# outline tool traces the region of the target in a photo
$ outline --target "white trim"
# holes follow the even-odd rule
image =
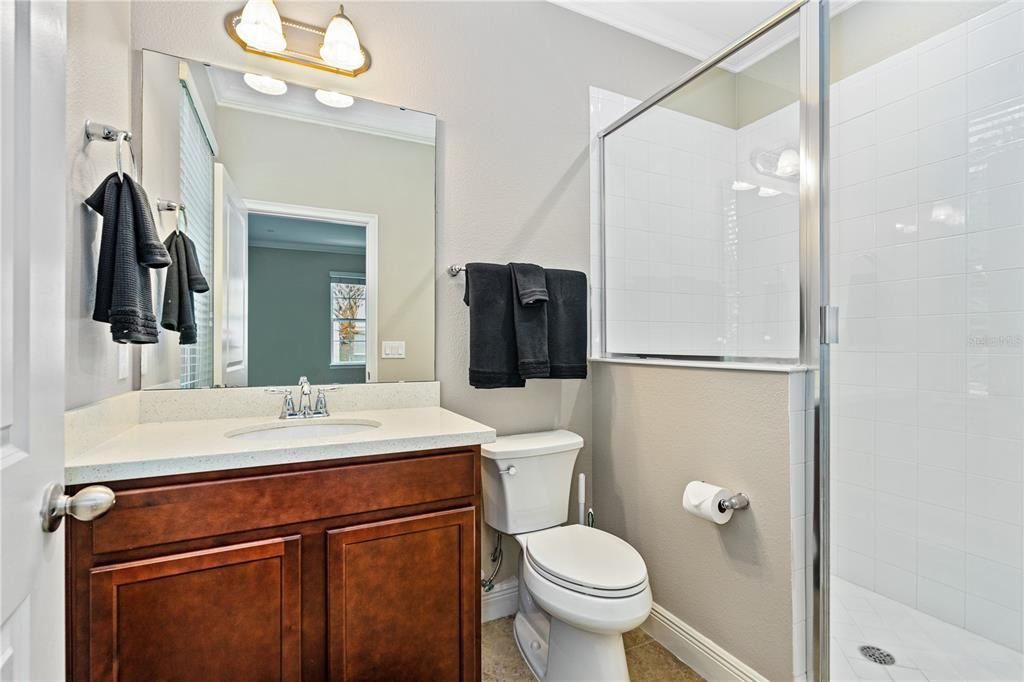
[[[377,366],[379,353],[377,347],[378,306],[379,240],[379,219],[377,214],[362,213],[343,210],[249,199],[243,200],[250,213],[301,218],[363,226],[366,232],[365,271],[367,291],[366,380],[369,384],[377,381],[378,375]]]
[[[797,364],[791,364],[763,362],[717,361],[708,361],[686,360],[667,358],[646,358],[627,356],[619,357],[593,357],[589,358],[590,363],[609,364],[641,365],[665,367],[693,368],[738,371],[748,371],[791,374],[805,372],[808,367]]]
[[[654,602],[649,619],[641,626],[649,635],[704,678],[708,680],[736,680],[746,682],[769,682],[762,675],[692,627],[679,619],[663,607]]]
[[[513,576],[500,583],[497,583],[491,591],[482,593],[481,602],[481,622],[487,622],[515,614],[518,609],[518,579]]]

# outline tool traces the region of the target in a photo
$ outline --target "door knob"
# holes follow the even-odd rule
[[[71,516],[81,521],[89,521],[99,518],[109,511],[116,501],[115,493],[110,488],[100,485],[87,486],[72,496],[64,494],[64,486],[58,483],[51,483],[44,494],[43,507],[41,512],[43,529],[47,532],[54,532],[59,528],[64,516]]]

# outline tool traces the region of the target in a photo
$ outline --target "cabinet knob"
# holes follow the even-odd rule
[[[117,500],[114,491],[104,485],[89,485],[72,496],[64,494],[64,486],[58,483],[51,483],[44,494],[43,505],[41,513],[43,530],[47,532],[57,531],[65,515],[83,521],[91,521],[102,516],[110,510]]]

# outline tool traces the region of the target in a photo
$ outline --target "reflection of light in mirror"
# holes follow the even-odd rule
[[[751,183],[739,180],[734,180],[731,185],[731,189],[735,191],[748,191],[756,188],[757,186]]]
[[[779,177],[789,177],[799,173],[800,161],[799,153],[793,149],[785,149],[780,153],[775,172]]]
[[[940,203],[933,206],[931,212],[931,218],[932,222],[937,222],[952,226],[964,224],[964,213],[947,203]]]
[[[286,40],[283,34],[280,16],[272,0],[248,0],[242,11],[241,16],[235,28],[238,35],[248,46],[261,50],[278,52],[284,50],[286,46]]]
[[[761,187],[758,191],[758,197],[773,197],[778,195],[782,192],[766,187]]]
[[[321,103],[327,106],[337,108],[346,108],[354,105],[354,98],[345,94],[337,92],[318,89],[315,93],[316,99]]]
[[[908,225],[903,223],[897,222],[894,226],[897,231],[903,233],[907,234],[911,234],[917,232],[917,225]]]
[[[263,94],[275,96],[282,95],[287,91],[287,84],[283,81],[269,76],[247,73],[243,77],[244,82],[251,88]]]

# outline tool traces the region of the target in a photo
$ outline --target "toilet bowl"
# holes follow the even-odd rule
[[[484,520],[497,530],[514,536],[522,548],[519,564],[519,606],[514,625],[515,638],[522,655],[536,677],[542,681],[579,680],[628,680],[622,634],[642,624],[649,614],[652,602],[646,567],[640,554],[624,540],[598,529],[580,525],[560,526],[567,520],[569,491],[574,461],[584,441],[567,430],[499,437],[495,443],[484,446]]]

